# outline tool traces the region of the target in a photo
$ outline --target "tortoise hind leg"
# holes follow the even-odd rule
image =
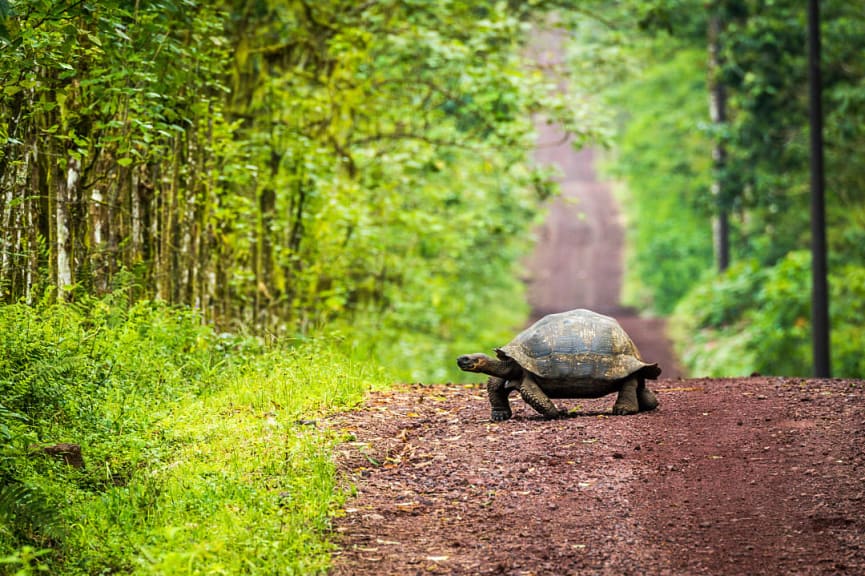
[[[623,382],[619,391],[617,399],[611,412],[615,415],[628,415],[637,413],[640,410],[637,391],[638,387],[638,380],[635,378],[629,378]]]
[[[660,404],[654,392],[645,386],[645,381],[641,379],[637,389],[637,398],[640,412],[654,410]]]
[[[508,397],[511,390],[506,389],[506,381],[498,377],[492,376],[488,379],[487,386],[487,392],[491,407],[491,421],[503,421],[511,418],[512,412],[509,403]]]
[[[530,376],[526,374],[518,387],[518,389],[524,401],[537,411],[547,418],[557,418],[560,414],[555,405]]]

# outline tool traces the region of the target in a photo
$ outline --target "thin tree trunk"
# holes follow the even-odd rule
[[[80,160],[69,157],[65,180],[61,179],[56,183],[57,197],[55,206],[56,238],[56,266],[57,272],[56,285],[59,296],[64,297],[65,292],[73,285],[73,257],[70,227],[71,213],[70,209],[72,200],[75,195],[80,177]]]
[[[722,25],[717,6],[709,8],[714,11],[709,20],[709,102],[710,116],[717,129],[712,152],[714,168],[714,176],[711,188],[716,210],[713,222],[713,241],[716,264],[719,271],[723,272],[729,265],[729,231],[728,210],[726,204],[723,172],[725,168],[727,156],[722,137],[718,135],[726,122],[726,93],[720,77],[721,61],[720,53],[721,49],[720,40]]]
[[[44,244],[45,250],[41,252],[38,242],[34,244],[35,260],[34,267],[37,273],[44,269],[47,274],[40,287],[43,290],[54,283],[56,276],[54,253],[54,244],[56,240],[55,222],[54,215],[56,199],[50,185],[50,168],[48,164],[49,155],[41,153],[41,150],[34,141],[30,152],[32,159],[32,188],[38,195],[38,235],[42,238],[35,238]]]
[[[13,278],[13,267],[11,263],[12,258],[17,249],[19,241],[13,237],[12,231],[14,227],[13,220],[14,208],[11,182],[8,186],[4,177],[0,182],[6,190],[3,195],[2,234],[2,239],[0,239],[0,287],[4,301],[11,301]],[[4,166],[0,166],[0,174],[4,174],[3,170]]]
[[[809,89],[811,205],[812,301],[812,340],[814,377],[827,378],[831,376],[831,331],[826,233],[823,116],[822,96],[823,88],[821,61],[820,7],[818,0],[808,0],[808,67]]]
[[[98,188],[94,187],[91,193],[91,212],[90,216],[92,224],[92,231],[90,255],[93,280],[93,285],[98,293],[103,293],[107,291],[108,283],[106,276],[104,257],[105,257],[105,245],[106,235],[104,198],[101,192]]]
[[[27,92],[22,91],[15,94],[4,110],[10,134],[0,153],[0,188],[3,192],[0,251],[2,255],[0,262],[0,298],[6,302],[14,302],[23,295],[29,298],[32,279],[31,256],[35,251],[36,243],[27,243],[37,235],[28,223],[33,217],[27,211],[34,209],[33,195],[38,188],[38,171],[35,167],[35,148],[29,135],[31,124],[21,120],[30,102],[26,101]],[[27,182],[30,186],[17,184],[22,181]],[[13,139],[18,141],[16,146],[12,144]]]
[[[196,138],[195,129],[191,128],[187,135],[184,155],[188,170],[180,189],[185,191],[186,195],[183,201],[182,219],[180,223],[180,229],[182,233],[181,254],[179,255],[183,281],[181,301],[187,305],[196,307],[197,263],[197,221],[196,217],[197,207],[197,200],[196,196],[198,176],[195,143]]]
[[[103,290],[110,290],[119,265],[122,261],[121,248],[124,237],[124,215],[130,214],[123,204],[129,184],[129,169],[120,167],[113,175],[114,184],[109,186],[109,192],[107,204],[97,213],[102,220],[104,244],[101,259],[102,269],[98,271],[100,277],[98,281]],[[111,172],[107,168],[105,172]]]
[[[38,222],[40,218],[39,201],[31,198],[24,203],[23,213],[18,219],[24,223],[24,232],[18,235],[16,243],[21,251],[21,260],[24,264],[25,272],[23,280],[22,293],[27,303],[32,304],[34,300],[33,288],[38,278],[40,252],[39,248],[39,229]],[[29,160],[25,162],[25,166],[30,166]]]
[[[131,250],[129,264],[133,265],[143,258],[143,216],[142,201],[139,186],[140,173],[138,169],[131,171],[130,198]]]

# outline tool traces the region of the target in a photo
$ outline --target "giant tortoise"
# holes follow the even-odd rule
[[[612,411],[617,416],[652,410],[659,405],[656,396],[645,384],[645,379],[656,379],[662,371],[657,364],[644,362],[632,340],[615,319],[589,310],[578,309],[545,316],[518,335],[509,343],[495,350],[497,358],[481,354],[460,355],[457,362],[461,370],[489,374],[487,390],[492,409],[491,420],[498,421],[509,419],[512,414],[507,396],[516,389],[527,404],[549,419],[561,414],[550,398],[598,398],[614,392],[619,393]]]

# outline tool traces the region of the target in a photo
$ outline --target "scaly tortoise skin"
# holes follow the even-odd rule
[[[550,398],[598,398],[614,392],[619,393],[612,414],[623,415],[652,410],[659,405],[656,396],[645,384],[645,379],[656,379],[661,372],[657,364],[644,362],[632,340],[615,319],[584,309],[547,315],[518,335],[509,343],[496,350],[497,359],[480,353],[461,356],[456,362],[462,370],[489,374],[487,390],[492,409],[492,421],[507,420],[512,414],[507,396],[516,389],[527,404],[549,419],[561,415]]]

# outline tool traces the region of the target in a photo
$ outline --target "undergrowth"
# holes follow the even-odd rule
[[[307,339],[265,345],[255,338],[216,334],[192,312],[153,302],[126,303],[121,296],[72,305],[3,306],[0,315],[0,574],[253,574],[257,573],[308,574],[326,571],[331,546],[327,540],[328,523],[340,500],[329,448],[338,438],[316,423],[323,414],[358,402],[367,388],[386,379],[367,364],[356,362],[331,341]],[[76,468],[43,450],[60,442],[80,445],[85,466]]]
[[[678,352],[689,373],[698,376],[720,376],[745,375],[755,372],[770,375],[804,376],[811,373],[811,281],[810,252],[794,250],[773,267],[763,267],[755,260],[734,263],[725,273],[708,279],[693,290],[679,303],[671,322],[674,340],[678,343]],[[831,348],[833,376],[857,378],[865,377],[865,361],[861,352],[865,347],[865,335],[861,328],[865,319],[865,267],[839,264],[833,268],[829,279],[831,307],[830,311],[832,331]]]

